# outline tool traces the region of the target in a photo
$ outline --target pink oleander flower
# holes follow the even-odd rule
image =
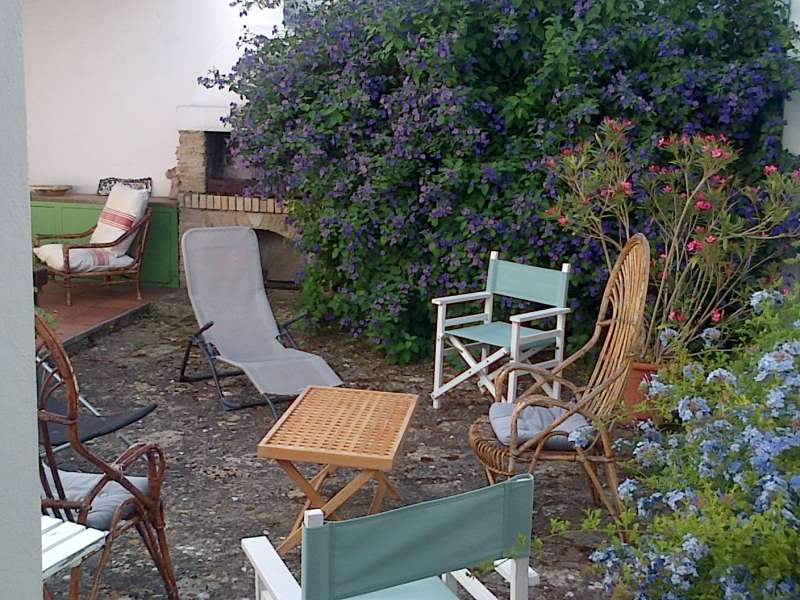
[[[800,181],[800,168],[799,168],[793,172],[793,176],[796,181]]]
[[[723,317],[723,312],[716,308],[714,308],[711,312],[711,321],[714,323],[719,323],[722,321]]]
[[[547,158],[545,163],[548,169],[553,170],[556,168],[557,164],[554,158],[550,157],[548,158]]]
[[[662,252],[662,253],[659,254],[659,258],[661,261],[665,261],[667,258],[667,253]]]
[[[665,193],[671,193],[673,192],[673,188],[671,186],[667,185],[666,185],[664,187],[663,185],[662,191]]]
[[[667,137],[660,137],[657,143],[658,147],[662,147],[660,148],[671,146],[672,142],[671,138]]]
[[[764,174],[768,176],[774,174],[778,172],[778,167],[775,165],[766,165],[764,168]]]
[[[698,199],[695,203],[695,208],[698,210],[709,210],[712,208],[712,204],[708,201],[704,199]]]
[[[631,182],[626,180],[620,183],[620,188],[626,196],[631,194],[633,189],[632,186]]]
[[[685,321],[685,315],[672,309],[670,311],[668,316],[669,320],[677,322],[681,322]]]
[[[565,226],[569,221],[568,217],[561,215],[557,220],[558,224],[562,226]]]
[[[692,253],[696,252],[702,249],[703,247],[703,243],[698,240],[692,240],[688,242],[687,246],[687,250]]]
[[[710,245],[715,243],[717,241],[717,237],[713,235],[709,235],[705,237],[705,242]]]
[[[723,151],[719,148],[713,148],[711,151],[711,156],[714,158],[719,158],[723,156]]]
[[[561,155],[565,157],[568,157],[573,155],[573,150],[570,148],[563,148],[561,151]]]

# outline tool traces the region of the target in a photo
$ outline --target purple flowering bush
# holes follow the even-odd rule
[[[333,320],[384,349],[390,359],[408,362],[429,352],[433,313],[428,300],[435,296],[481,289],[490,250],[500,250],[508,259],[556,268],[565,260],[573,262],[571,332],[580,334],[592,319],[607,274],[600,245],[570,236],[542,218],[557,183],[542,163],[564,145],[590,137],[603,114],[634,120],[637,138],[649,142],[636,149],[637,160],[648,161],[651,143],[667,132],[723,132],[744,149],[742,171],[759,172],[762,165],[788,159],[781,156],[782,100],[798,86],[800,67],[789,51],[796,36],[782,1],[715,2],[704,0],[621,2],[594,0],[341,0],[323,2],[297,20],[292,33],[272,39],[256,36],[245,39],[243,57],[230,74],[213,73],[205,83],[229,88],[246,100],[231,110],[232,150],[256,175],[253,192],[290,201],[290,210],[307,263],[303,276],[304,303],[315,318]],[[238,2],[245,9],[257,1]]]
[[[626,508],[612,531],[625,534],[625,540],[593,552],[592,560],[603,568],[605,587],[625,598],[705,598],[744,599],[800,597],[800,563],[797,559],[800,546],[800,297],[765,292],[755,299],[760,312],[743,327],[749,341],[733,353],[710,353],[704,362],[685,363],[660,372],[649,392],[675,411],[683,427],[671,433],[644,422],[639,436],[629,442],[633,458],[628,477],[618,488]]]

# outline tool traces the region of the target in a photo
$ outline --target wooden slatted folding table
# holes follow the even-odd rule
[[[321,509],[327,519],[332,517],[359,489],[373,479],[378,485],[367,514],[373,514],[379,511],[386,493],[399,500],[400,496],[385,474],[392,469],[418,402],[417,395],[329,387],[309,386],[293,403],[259,443],[257,453],[259,457],[275,459],[307,499],[287,538],[277,549],[282,556],[300,542],[304,512],[310,508]],[[357,469],[358,473],[340,490],[328,499],[320,491],[324,481],[342,467]],[[297,468],[293,462],[323,464],[322,469],[308,481]]]

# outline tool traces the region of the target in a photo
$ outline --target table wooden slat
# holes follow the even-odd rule
[[[418,401],[417,395],[352,389],[310,386],[294,402],[258,445],[259,457],[387,471],[391,470],[405,436]]]

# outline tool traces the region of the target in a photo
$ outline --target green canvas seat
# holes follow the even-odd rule
[[[342,521],[325,522],[322,511],[316,509],[305,512],[302,544],[301,581],[299,585],[266,537],[242,539],[242,546],[255,570],[257,600],[452,600],[458,598],[458,585],[475,598],[487,599],[496,598],[467,570],[476,565],[495,562],[496,570],[511,584],[511,600],[527,600],[529,583],[539,580],[528,566],[529,559],[533,494],[533,478],[526,473],[496,485],[454,496],[425,502],[375,515]]]
[[[433,577],[413,582],[387,589],[379,590],[365,594],[350,597],[349,600],[458,600],[458,595],[448,588],[442,579],[437,577]]]
[[[512,327],[510,323],[500,322],[494,322],[489,324],[460,328],[453,330],[446,330],[446,333],[456,333],[460,338],[502,348],[510,349],[511,335],[511,331]],[[541,348],[554,345],[556,340],[551,338],[539,341],[535,341],[521,344],[523,348],[530,348],[534,346]],[[543,333],[543,331],[537,329],[525,327],[520,327],[521,336],[531,336]]]
[[[509,388],[505,394],[495,389],[494,380],[508,359],[516,363],[531,363],[531,358],[543,349],[553,348],[553,357],[531,365],[543,369],[553,368],[562,362],[564,356],[566,315],[571,311],[566,306],[570,269],[570,264],[564,263],[560,271],[500,260],[498,252],[491,252],[485,291],[436,298],[431,301],[437,308],[437,316],[433,390],[431,394],[434,408],[439,408],[444,394],[473,377],[477,377],[479,387],[489,392],[496,400],[513,402],[516,395],[517,380],[515,375],[509,378]],[[511,316],[508,322],[494,320],[493,315],[494,303],[497,296],[509,298],[541,305],[546,308]],[[448,381],[444,381],[444,360],[446,352],[456,351],[466,364],[466,369]],[[448,307],[476,302],[484,304],[481,312],[448,318]],[[538,329],[524,325],[554,317],[557,323],[553,329]],[[560,386],[557,382],[544,388],[555,400],[560,398]]]

